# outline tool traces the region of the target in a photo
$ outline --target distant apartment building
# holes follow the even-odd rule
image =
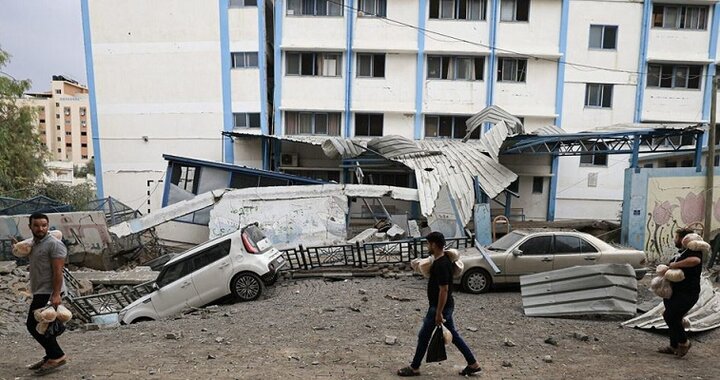
[[[92,127],[90,121],[90,111],[88,89],[75,81],[60,75],[52,76],[51,91],[44,93],[25,93],[20,103],[36,108],[37,114],[37,129],[41,136],[44,146],[48,149],[51,161],[71,162],[76,165],[85,165],[88,161],[93,159],[92,134]]]
[[[97,178],[107,193],[123,200],[149,197],[164,172],[163,152],[216,160],[342,182],[348,180],[338,162],[293,141],[268,138],[221,139],[220,131],[234,131],[272,137],[339,136],[353,139],[397,134],[412,139],[462,139],[467,119],[487,106],[496,104],[521,119],[529,132],[552,124],[572,133],[615,124],[709,122],[710,80],[718,59],[719,2],[687,2],[544,0],[303,0],[190,2],[82,0],[89,78],[98,120],[102,178]],[[505,156],[500,161],[521,176],[511,189],[521,197],[512,203],[527,219],[618,218],[623,195],[623,173],[629,157],[598,154],[566,158]],[[413,186],[412,174],[399,170],[375,173],[380,183]],[[191,167],[167,180],[182,181],[193,176]]]

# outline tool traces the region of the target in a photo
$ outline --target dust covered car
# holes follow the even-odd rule
[[[232,294],[239,301],[252,301],[260,296],[266,284],[271,284],[276,280],[279,269],[286,264],[283,254],[272,245],[257,225],[251,224],[242,229],[222,237],[201,244],[173,258],[164,265],[153,286],[155,290],[151,293],[140,298],[120,311],[119,316],[120,321],[127,324],[147,320],[154,320],[178,313],[189,307],[200,307]]]
[[[478,250],[474,248],[461,251],[461,260],[465,266],[457,281],[465,291],[472,293],[482,293],[487,291],[495,284],[505,284],[520,283],[519,276],[582,265],[606,264],[610,263],[629,264],[634,268],[637,278],[642,278],[647,271],[646,264],[646,257],[643,251],[611,245],[589,234],[571,231],[566,232],[542,230],[515,230],[486,247],[479,248],[489,255],[500,270],[500,273],[495,273],[488,262]]]

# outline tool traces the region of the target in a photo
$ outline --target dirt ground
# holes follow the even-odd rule
[[[322,280],[285,280],[270,288],[261,300],[249,303],[222,305],[176,319],[91,331],[71,331],[59,338],[71,361],[64,369],[45,378],[55,379],[393,379],[397,369],[408,364],[414,351],[417,330],[427,305],[424,280],[413,277],[396,279],[377,278],[327,282]],[[519,289],[506,289],[482,295],[455,292],[456,302],[455,320],[460,332],[474,351],[483,369],[478,378],[493,379],[720,379],[720,368],[717,364],[720,330],[694,335],[690,352],[684,360],[655,353],[655,349],[667,343],[665,335],[619,327],[620,321],[596,318],[580,319],[527,318],[523,315]],[[25,333],[0,336],[0,346],[6,348],[0,359],[0,379],[24,378],[29,375],[23,366],[41,356],[39,346]],[[460,378],[456,373],[464,367],[462,357],[454,347],[448,347],[449,360],[440,364],[423,364],[421,378]],[[386,344],[386,336],[397,336],[397,344]],[[549,336],[558,342],[556,346],[544,342]],[[512,348],[504,343],[506,339],[516,344]],[[544,361],[546,355],[552,356],[552,363]]]

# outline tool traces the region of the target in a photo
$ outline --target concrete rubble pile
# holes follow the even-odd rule
[[[27,315],[27,308],[30,306],[31,296],[29,289],[29,273],[26,267],[17,267],[15,262],[0,262],[0,335],[4,335],[9,333],[20,332],[25,329],[25,322]]]

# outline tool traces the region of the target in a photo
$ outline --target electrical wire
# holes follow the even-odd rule
[[[456,41],[493,50],[511,54],[525,58],[529,58],[561,64],[578,69],[589,69],[589,71],[602,71],[617,72],[629,74],[640,75],[648,74],[647,71],[640,71],[611,68],[586,64],[569,62],[561,58],[555,59],[540,56],[531,54],[527,54],[516,51],[469,40],[415,25],[398,20],[379,15],[366,12],[354,6],[345,4],[344,1],[340,2],[333,0],[327,0],[328,3],[332,3],[343,7],[350,10],[363,13],[391,23],[417,30],[425,34],[426,38],[430,34],[450,39]],[[692,79],[710,77],[707,74],[697,75]],[[664,79],[672,78],[672,75],[665,77],[659,76]]]

